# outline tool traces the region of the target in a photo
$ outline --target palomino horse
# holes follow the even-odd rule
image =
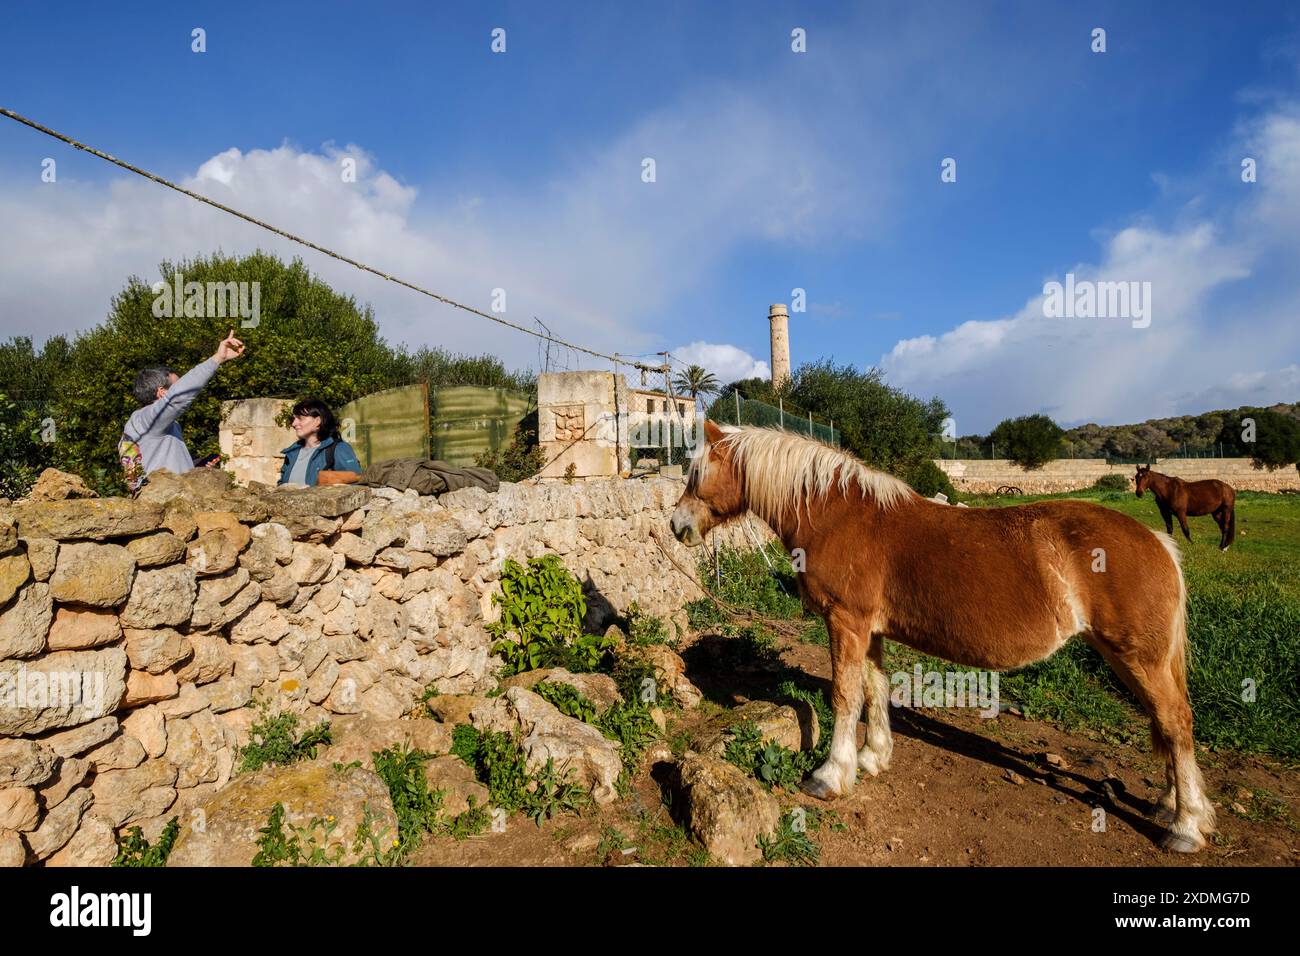
[[[1181,528],[1189,543],[1191,539],[1186,517],[1210,515],[1214,517],[1221,531],[1220,550],[1225,552],[1235,537],[1235,489],[1221,480],[1211,479],[1188,482],[1180,478],[1151,471],[1150,466],[1137,466],[1136,480],[1136,494],[1140,499],[1147,488],[1152,491],[1169,535],[1173,535],[1172,517],[1177,516]]]
[[[805,569],[798,580],[804,605],[825,619],[830,636],[834,728],[828,760],[811,775],[804,790],[825,800],[851,791],[859,768],[874,776],[889,766],[893,746],[889,726],[889,681],[883,670],[883,639],[889,638],[963,665],[1002,670],[1045,659],[1076,633],[1097,650],[1134,693],[1151,718],[1154,750],[1165,759],[1167,787],[1154,808],[1159,821],[1171,824],[1162,845],[1188,853],[1202,848],[1216,818],[1195,759],[1186,677],[1185,587],[1175,542],[1120,513],[1085,501],[1056,500],[1005,508],[957,508],[924,499],[903,483],[828,445],[787,432],[751,427],[724,429],[707,420],[704,444],[692,463],[686,488],[670,521],[674,535],[685,544],[698,545],[710,529],[751,511],[769,524],[790,552],[802,549]],[[866,705],[866,745],[857,749],[857,723]]]

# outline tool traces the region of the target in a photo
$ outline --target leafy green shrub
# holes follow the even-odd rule
[[[1101,476],[1094,484],[1093,488],[1099,491],[1118,491],[1123,492],[1132,490],[1132,485],[1129,478],[1119,474],[1112,473]]]
[[[743,721],[730,728],[730,737],[725,746],[724,759],[748,773],[751,771],[762,745],[761,730],[751,721]]]
[[[786,680],[777,687],[781,699],[805,703],[813,709],[818,719],[819,734],[817,746],[808,752],[810,764],[817,766],[828,758],[834,723],[834,715],[833,710],[823,691],[800,688],[793,680]]]
[[[1029,470],[1041,468],[1045,463],[1056,458],[1060,450],[1064,431],[1046,415],[1035,414],[1002,421],[990,434],[989,439],[1007,459]]]
[[[255,771],[266,765],[285,765],[306,759],[315,759],[318,746],[332,742],[328,721],[323,721],[315,727],[298,736],[299,715],[289,712],[271,715],[262,707],[263,720],[253,724],[250,730],[250,740],[239,751],[240,762],[238,772]]]
[[[487,828],[490,822],[490,814],[487,806],[481,807],[477,806],[476,798],[472,796],[468,797],[469,808],[455,817],[445,825],[445,833],[458,841],[480,834]]]
[[[367,803],[363,808],[363,815],[355,833],[352,849],[357,858],[353,866],[366,867],[373,865],[384,867],[401,865],[405,864],[407,849],[399,837],[393,837],[388,834],[386,826],[377,833],[374,828],[374,813]]]
[[[946,473],[936,465],[933,460],[926,458],[901,469],[900,477],[917,492],[926,497],[932,497],[941,493],[947,496],[949,500],[955,500],[957,494]]]
[[[617,659],[612,672],[612,676],[620,693],[626,701],[642,702],[648,688],[657,688],[659,673],[654,664],[640,657],[628,655]],[[653,700],[643,701],[649,705],[672,706],[671,697],[661,695],[656,692]]]
[[[775,742],[764,743],[760,729],[749,720],[741,722],[729,729],[730,737],[724,749],[724,759],[756,778],[768,788],[779,787],[789,790],[793,790],[814,767],[810,752],[795,752]]]
[[[594,725],[608,738],[620,744],[622,765],[618,786],[620,791],[625,790],[649,745],[662,737],[659,728],[651,716],[649,707],[634,698],[616,704],[595,720]]]
[[[769,836],[759,835],[758,843],[766,862],[783,861],[793,865],[812,866],[818,862],[821,848],[808,835],[810,829],[815,830],[819,816],[814,809],[797,808],[782,816],[777,830]]]
[[[709,555],[703,556],[697,568],[700,582],[711,594],[732,607],[767,618],[800,622],[800,640],[823,646],[830,644],[823,619],[806,612],[798,595],[798,587],[791,561],[778,542],[772,541],[759,549],[743,550],[724,547],[718,551],[716,567]],[[686,604],[689,623],[697,630],[707,630],[727,636],[736,636],[744,627],[734,621],[731,614],[707,597]]]
[[[537,413],[534,411],[519,423],[508,445],[499,451],[486,451],[476,455],[474,462],[476,466],[486,468],[494,472],[501,481],[518,482],[532,477],[542,470],[548,462],[538,444],[537,427]]]
[[[158,843],[152,846],[143,836],[142,829],[134,825],[126,835],[118,840],[118,852],[111,865],[115,867],[159,867],[164,866],[179,834],[179,818],[173,817],[166,825],[160,835]]]
[[[489,633],[497,639],[492,652],[505,658],[507,675],[547,666],[567,657],[567,645],[582,636],[582,622],[587,610],[580,583],[564,566],[557,556],[550,554],[529,560],[526,567],[508,558],[504,563],[501,575],[501,592],[493,598],[501,608],[501,619],[488,625]],[[589,652],[594,647],[589,641],[585,649]]]
[[[560,772],[554,765],[553,759],[548,758],[545,765],[534,774],[525,793],[520,810],[539,826],[543,821],[566,811],[578,813],[592,804],[590,794],[580,786],[568,780],[569,771]]]
[[[266,825],[259,829],[259,837],[256,842],[258,848],[251,865],[255,867],[271,867],[283,864],[295,867],[331,866],[340,863],[347,848],[340,843],[327,851],[329,839],[337,825],[333,817],[313,817],[306,826],[299,827],[287,822],[284,805],[278,802],[272,809]]]
[[[17,499],[26,496],[41,471],[52,463],[52,443],[41,440],[43,416],[33,408],[22,409],[0,391],[0,498]]]
[[[1237,414],[1228,416],[1217,439],[1225,448],[1251,459],[1255,468],[1266,468],[1270,471],[1295,464],[1300,460],[1300,422],[1294,417],[1263,408],[1241,408]],[[1242,440],[1248,435],[1244,421],[1250,418],[1254,423],[1253,441]]]
[[[595,634],[582,634],[563,647],[556,650],[551,659],[552,666],[559,666],[576,673],[594,672],[605,668],[616,642],[613,638]]]
[[[718,550],[716,570],[707,554],[702,556],[698,569],[699,578],[713,594],[725,603],[775,618],[786,620],[802,617],[805,611],[798,595],[796,579],[790,558],[778,541],[772,541],[757,549],[745,550],[725,547]],[[687,606],[692,625],[698,628],[727,619],[710,600],[702,599]]]

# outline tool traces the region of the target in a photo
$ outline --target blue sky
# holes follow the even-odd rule
[[[463,3],[163,4],[11,4],[6,11],[0,104],[229,203],[481,308],[504,287],[509,318],[526,323],[536,314],[560,336],[625,355],[667,349],[731,377],[767,368],[767,305],[807,289],[808,311],[791,317],[792,358],[880,366],[900,388],[949,401],[961,433],[986,430],[1003,416],[1044,410],[1064,423],[1131,421],[1229,404],[1300,400],[1300,242],[1300,9],[1289,3],[949,3],[524,4]],[[130,273],[152,278],[161,258],[290,246],[4,120],[0,137],[0,333],[43,335],[92,327]],[[536,342],[301,252],[335,286],[371,303],[390,340],[498,353],[512,365],[536,364]],[[1152,324],[1043,318],[1042,284],[1067,274],[1154,283]],[[359,183],[343,184],[333,172],[350,155],[362,164]],[[1259,161],[1259,182],[1242,184],[1238,164],[1248,154]],[[42,158],[58,160],[58,183],[40,182]],[[940,182],[940,162],[957,159],[957,182]],[[192,28],[207,30],[207,53],[191,52]],[[807,53],[791,52],[792,28],[807,30]],[[492,28],[506,29],[506,53],[490,52]],[[641,182],[643,158],[655,158],[657,182]],[[1093,28],[1106,29],[1106,53],[1091,51]]]

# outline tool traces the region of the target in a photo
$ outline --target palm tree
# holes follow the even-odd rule
[[[706,396],[717,393],[720,389],[720,384],[716,376],[699,365],[691,365],[683,372],[679,372],[674,379],[672,384],[679,392],[686,393],[694,400],[702,395]]]

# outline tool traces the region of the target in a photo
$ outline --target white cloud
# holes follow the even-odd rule
[[[709,278],[715,265],[756,237],[790,243],[817,241],[874,221],[887,179],[866,177],[852,161],[852,144],[835,131],[804,130],[798,111],[721,88],[694,91],[674,107],[649,114],[606,142],[531,181],[507,186],[458,182],[455,188],[401,184],[361,147],[223,149],[178,181],[187,188],[436,292],[486,311],[497,287],[506,290],[507,319],[527,327],[538,316],[555,335],[604,352],[641,353],[661,347],[678,332],[662,317]],[[536,340],[441,305],[151,183],[124,174],[102,187],[62,179],[56,184],[10,181],[0,196],[0,311],[4,335],[70,333],[98,323],[131,273],[152,282],[159,262],[213,253],[243,254],[260,247],[285,257],[299,256],[335,288],[373,305],[383,333],[390,341],[496,354],[513,366],[536,363]],[[641,182],[641,161],[649,155],[657,162],[657,182]],[[346,157],[357,162],[356,183],[345,183],[339,173]],[[787,148],[796,133],[800,149]]]
[[[1129,319],[1044,318],[1041,288],[1014,314],[991,321],[964,321],[944,333],[901,339],[880,361],[890,383],[924,396],[938,394],[947,401],[964,432],[984,431],[1006,417],[1043,411],[1065,425],[1089,421],[1117,423],[1241,404],[1298,400],[1295,365],[1267,372],[1268,358],[1285,360],[1300,354],[1300,328],[1294,304],[1300,291],[1294,267],[1295,229],[1300,216],[1300,123],[1288,110],[1246,128],[1246,145],[1260,160],[1261,182],[1229,197],[1227,213],[1214,218],[1196,201],[1183,210],[1201,214],[1163,228],[1141,218],[1105,240],[1099,263],[1081,263],[1045,278],[1062,282],[1069,271],[1079,280],[1151,282],[1151,326],[1135,329]]]
[[[722,385],[748,378],[771,378],[769,363],[757,359],[739,347],[728,344],[719,344],[697,341],[672,350],[673,355],[687,364],[698,365],[715,374]]]

